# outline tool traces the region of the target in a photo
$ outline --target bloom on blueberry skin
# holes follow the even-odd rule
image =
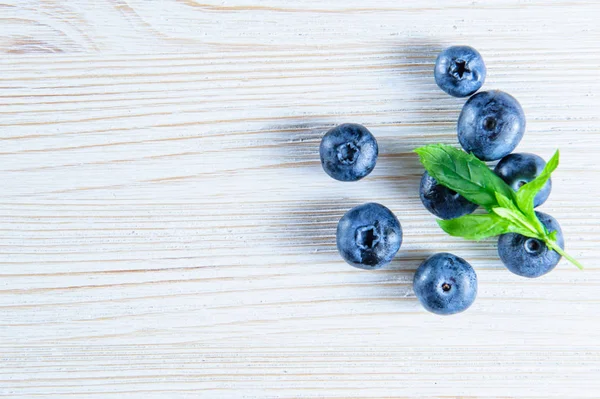
[[[502,234],[498,239],[498,253],[503,263],[509,271],[520,276],[531,278],[536,278],[548,273],[554,269],[561,259],[561,255],[551,249],[542,241],[535,238],[528,237],[515,233]],[[536,216],[549,232],[556,232],[556,241],[561,249],[564,249],[564,237],[558,221],[551,216],[542,212],[536,211]]]
[[[525,115],[521,106],[515,98],[500,90],[478,92],[468,100],[463,107],[457,123],[457,133],[459,142],[466,152],[470,152],[480,159],[486,161],[492,161],[497,160],[511,153],[517,146],[524,135],[526,123]]]
[[[471,265],[462,258],[449,253],[438,253],[425,260],[416,271],[413,282],[413,288],[416,296],[425,309],[433,313],[441,315],[448,315],[462,312],[471,306],[477,295],[477,276]]]
[[[457,97],[465,97],[471,95],[481,88],[485,80],[487,71],[483,59],[478,51],[471,47],[467,46],[452,46],[442,51],[437,57],[434,72],[434,77],[437,84],[442,90],[451,95]]]
[[[442,219],[453,219],[473,212],[477,209],[478,205],[471,202],[457,193],[438,183],[436,179],[431,176],[428,172],[425,172],[422,177],[420,185],[420,199],[427,210],[436,216]]]
[[[352,266],[363,269],[372,270],[380,268],[388,264],[398,252],[402,242],[402,229],[399,221],[389,209],[382,205],[375,203],[367,203],[351,209],[339,221],[336,234],[337,248],[343,259]]]
[[[514,191],[518,191],[522,186],[530,182],[540,175],[545,167],[546,163],[542,158],[534,154],[526,153],[513,153],[502,158],[496,166],[494,172],[506,182]],[[534,208],[544,203],[549,197],[552,187],[551,179],[550,178],[534,198]]]
[[[337,126],[328,131],[322,139],[320,146],[320,155],[322,167],[327,174],[333,178],[340,181],[357,181],[368,175],[375,167],[378,155],[378,147],[376,139],[363,125],[349,123]]]

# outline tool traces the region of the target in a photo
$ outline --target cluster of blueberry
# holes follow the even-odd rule
[[[458,139],[464,150],[473,154],[483,161],[499,161],[494,170],[515,191],[537,177],[544,170],[545,162],[539,156],[527,153],[511,154],[522,138],[525,130],[525,118],[523,110],[515,98],[501,91],[486,91],[475,94],[485,82],[486,68],[480,53],[468,46],[453,46],[441,52],[436,61],[434,72],[436,82],[441,89],[455,97],[471,96],[462,109],[457,125]],[[352,208],[340,220],[337,229],[337,249],[346,262],[361,269],[374,270],[387,265],[397,253],[402,243],[402,227],[396,216],[385,206],[375,203],[369,203]],[[438,314],[454,314],[465,310],[474,302],[477,292],[477,276],[470,264],[460,257],[447,253],[438,253],[425,260],[416,271],[413,284],[415,294],[425,309]],[[328,131],[323,138],[320,147],[320,155],[323,168],[332,178],[342,181],[356,181],[366,176],[374,169],[378,155],[378,146],[375,138],[364,126],[356,124],[342,124]],[[538,277],[551,271],[560,260],[560,255],[539,240],[514,233],[499,236],[498,253],[503,263],[513,273],[527,277]],[[451,219],[472,213],[478,206],[441,184],[425,171],[420,183],[420,196],[424,206],[440,219]],[[550,231],[555,231],[558,244],[564,248],[564,240],[558,222],[546,213],[536,212],[541,223]],[[551,180],[535,197],[535,207],[547,200],[551,190]]]

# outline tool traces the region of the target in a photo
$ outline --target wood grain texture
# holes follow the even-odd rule
[[[66,1],[0,0],[0,273],[0,397],[201,398],[600,398],[600,250],[599,201],[600,73],[600,4],[596,1],[330,1],[70,0]],[[437,142],[456,144],[455,123],[464,100],[448,97],[437,88],[431,75],[435,56],[446,45],[467,43],[481,50],[489,69],[486,89],[503,89],[518,98],[527,113],[528,129],[519,149],[548,157],[560,147],[563,162],[554,176],[553,194],[543,209],[561,221],[569,251],[587,266],[583,273],[563,261],[552,274],[532,281],[507,273],[497,258],[494,240],[472,243],[445,236],[419,202],[417,189],[422,170],[412,150],[421,144]],[[405,232],[404,246],[390,267],[374,273],[353,269],[341,261],[335,249],[335,226],[346,209],[367,201],[381,202],[398,214]],[[413,271],[427,255],[445,250],[467,258],[478,270],[480,293],[470,311],[453,317],[436,317],[420,309],[411,287]],[[328,128],[342,122],[362,122],[378,137],[381,155],[374,173],[356,185],[333,181],[321,169],[318,157],[319,140]]]

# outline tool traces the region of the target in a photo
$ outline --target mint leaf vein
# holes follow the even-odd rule
[[[547,245],[582,270],[582,265],[560,247],[556,241],[556,233],[547,231],[535,214],[533,201],[536,195],[543,187],[559,164],[559,151],[549,160],[541,174],[537,178],[521,187],[516,193],[483,162],[475,157],[449,145],[435,144],[421,147],[415,150],[427,172],[441,184],[463,196],[468,200],[485,208],[488,214],[468,215],[453,220],[439,220],[438,224],[449,235],[462,237],[471,240],[478,240],[511,232],[543,240]]]

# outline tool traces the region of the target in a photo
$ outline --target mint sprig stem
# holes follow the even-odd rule
[[[555,241],[549,240],[544,240],[544,241],[548,247],[549,247],[555,251],[581,270],[583,270],[584,266],[578,261],[562,249]]]
[[[516,192],[491,170],[485,163],[474,156],[451,146],[442,144],[434,144],[421,147],[415,150],[427,172],[441,184],[463,196],[468,200],[481,206],[487,210],[488,214],[467,215],[451,220],[437,220],[440,227],[448,234],[472,240],[478,240],[507,233],[516,233],[543,241],[548,247],[555,251],[577,267],[583,269],[582,265],[560,247],[556,240],[556,233],[548,231],[538,218],[534,209],[534,197],[544,186],[559,163],[559,150],[549,160],[541,174],[530,182],[524,185]]]

